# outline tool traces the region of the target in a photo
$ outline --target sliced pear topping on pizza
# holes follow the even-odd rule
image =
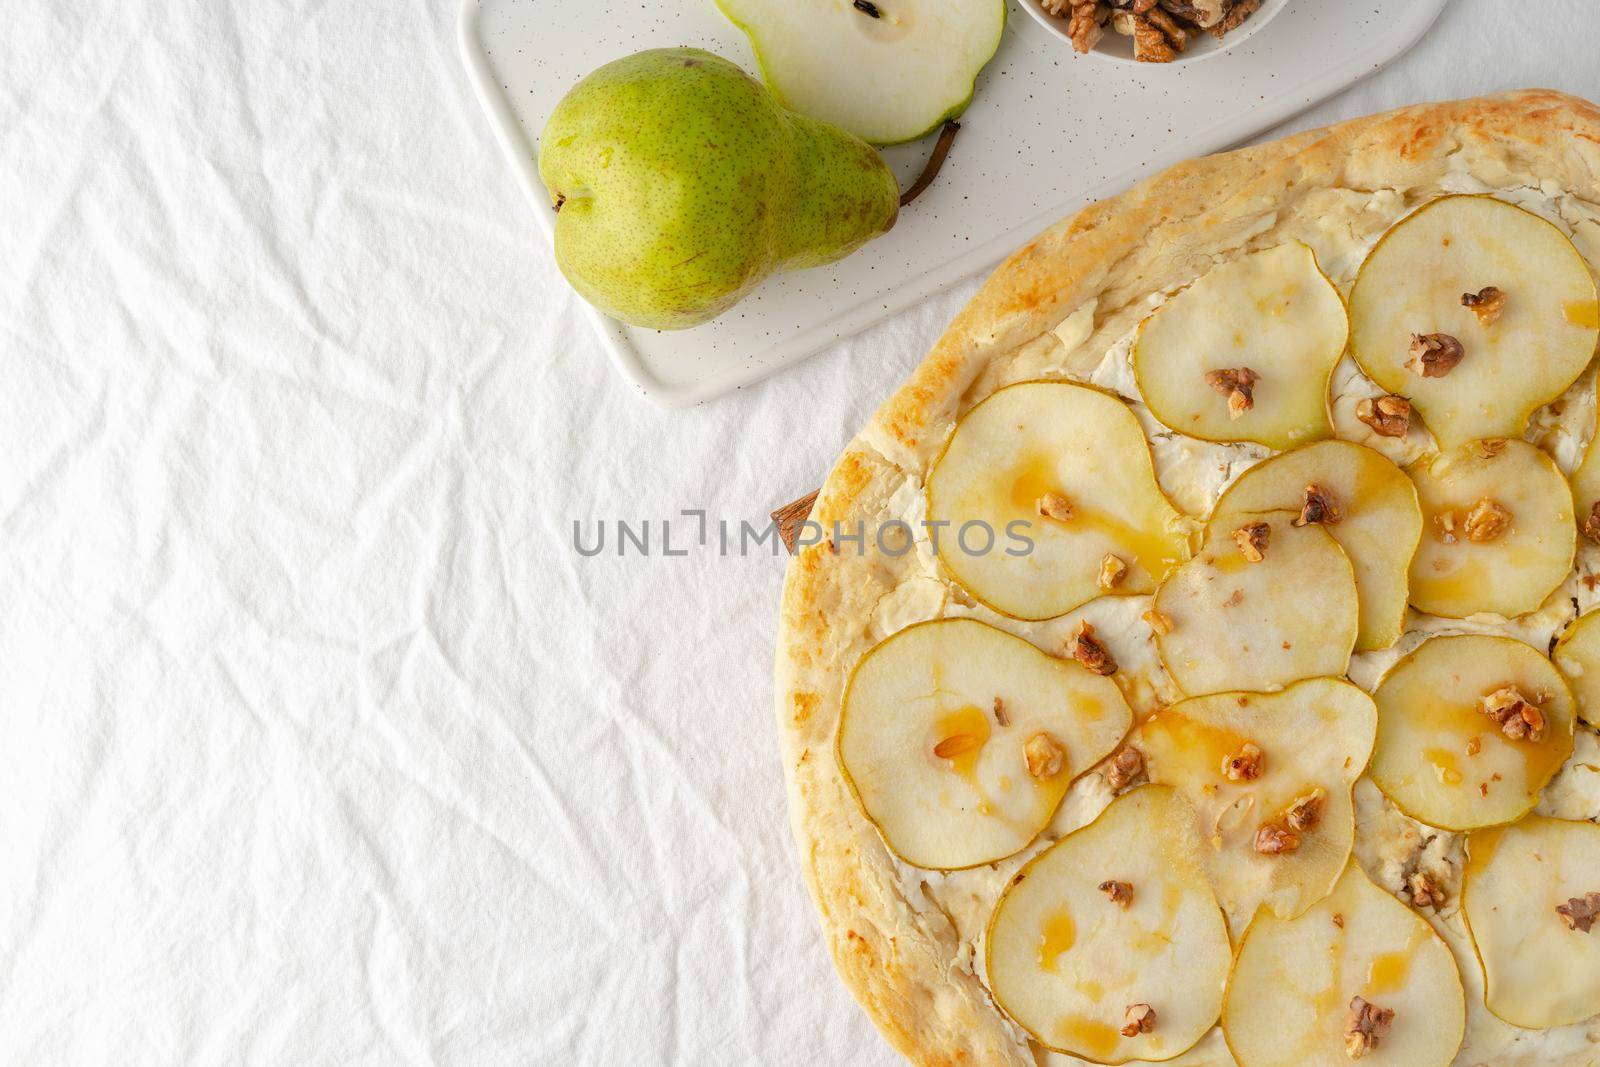
[[[1170,1060],[1193,1046],[1217,1021],[1231,956],[1226,928],[1204,871],[1190,811],[1180,796],[1166,786],[1146,785],[1118,798],[1092,823],[1067,836],[1021,868],[996,905],[986,939],[986,972],[996,1003],[1042,1044],[1056,1051],[1107,1064]]]
[[[1148,445],[1137,419],[1122,401],[1091,387],[1071,383],[1037,381],[1003,387],[965,415],[927,478],[928,521],[944,523],[939,556],[950,575],[977,599],[1003,614],[1033,620],[1056,617],[1098,596],[1149,594],[1166,574],[1189,557],[1188,534],[1179,515],[1158,487]],[[1113,581],[1105,581],[1110,556],[1122,569]]]
[[[1143,752],[1150,780],[1178,787],[1195,811],[1204,862],[1219,901],[1233,929],[1240,932],[1262,904],[1278,918],[1294,918],[1328,893],[1337,881],[1351,852],[1355,828],[1351,788],[1366,766],[1373,747],[1378,713],[1367,694],[1343,680],[1320,678],[1302,681],[1279,693],[1223,693],[1186,700],[1158,711],[1140,726],[1133,744]]]
[[[1276,689],[1303,678],[1344,675],[1357,632],[1359,609],[1354,572],[1343,550],[1322,524],[1295,525],[1297,512],[1235,512],[1209,525],[1201,553],[1178,570],[1158,589],[1153,606],[1167,624],[1155,633],[1159,656],[1178,686],[1189,696],[1243,689],[1258,691]]]
[[[1523,440],[1496,439],[1474,442],[1411,467],[1426,525],[1410,569],[1410,603],[1420,611],[1461,619],[1482,611],[1511,617],[1535,610],[1564,581],[1573,564],[1576,542],[1571,493],[1557,466],[1546,453]]]
[[[1580,253],[1557,227],[1530,212],[1487,196],[1447,196],[1429,203],[1400,222],[1383,237],[1362,265],[1350,296],[1351,349],[1362,369],[1386,391],[1407,397],[1442,446],[1451,447],[1482,438],[1520,436],[1533,410],[1559,396],[1582,372],[1594,354],[1600,329],[1595,283]]]
[[[1508,637],[1461,634],[1430,639],[1395,665],[1377,689],[1378,737],[1369,773],[1382,792],[1409,816],[1436,828],[1466,830],[1512,822],[1536,806],[1540,791],[1571,755],[1575,744],[1572,694],[1552,664],[1538,650]]]
[[[1582,461],[1571,477],[1570,481],[1575,509],[1575,517],[1580,534],[1591,542],[1600,542],[1600,432],[1591,439]],[[1600,392],[1600,378],[1596,379],[1596,389]]]
[[[1591,725],[1600,726],[1600,612],[1592,612],[1571,622],[1557,642],[1552,653],[1554,663],[1568,683],[1574,698],[1578,718]]]
[[[1067,661],[1046,655],[1029,642],[972,619],[947,619],[908,627],[869,650],[855,669],[844,696],[837,743],[840,765],[868,818],[877,825],[890,849],[911,865],[936,869],[964,868],[996,861],[1024,848],[1047,825],[1072,781],[1117,747],[1131,725],[1132,713],[1114,682]]]
[[[1155,311],[1139,330],[1133,352],[1133,366],[1140,392],[1156,419],[1180,433],[1212,441],[1254,441],[1278,450],[1332,435],[1328,404],[1328,380],[1347,343],[1348,321],[1340,294],[1319,268],[1311,248],[1294,241],[1217,266]]]
[[[1333,892],[1297,918],[1285,920],[1262,911],[1252,923],[1244,939],[1229,984],[1222,1020],[1226,1040],[1240,1067],[1347,1067],[1353,1059],[1380,1067],[1445,1067],[1456,1057],[1465,1033],[1465,998],[1460,974],[1450,949],[1422,917],[1371,883],[1353,861],[1348,865]]]
[[[1532,816],[1510,827],[1479,831],[1468,839],[1462,905],[1484,973],[1486,1007],[1503,1021],[1519,1027],[1540,1029],[1577,1023],[1600,1013],[1600,825]]]
[[[1340,543],[1351,563],[1359,596],[1360,620],[1356,651],[1389,648],[1401,635],[1407,600],[1407,574],[1422,533],[1422,516],[1412,481],[1383,455],[1363,445],[1332,439],[1305,446],[1250,467],[1226,490],[1213,511],[1217,517],[1232,513],[1295,509],[1299,525],[1319,524]]]

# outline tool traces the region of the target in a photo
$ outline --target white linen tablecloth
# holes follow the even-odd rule
[[[573,523],[670,518],[687,508],[736,524],[814,486],[845,441],[928,348],[975,282],[743,393],[686,412],[659,411],[631,392],[605,362],[481,119],[456,54],[454,2],[22,0],[0,22],[0,899],[0,1062],[11,1064],[889,1064],[897,1061],[832,975],[792,854],[771,709],[770,656],[783,560],[760,553],[583,557],[572,548]],[[1458,0],[1413,54],[1294,124],[1303,127],[1407,103],[1541,83],[1600,97],[1591,0]]]

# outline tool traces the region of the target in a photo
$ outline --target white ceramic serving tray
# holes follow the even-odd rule
[[[697,403],[758,380],[998,262],[1003,257],[1065,214],[1177,162],[1239,143],[1345,88],[1405,52],[1433,22],[1447,0],[1297,0],[1247,41],[1202,63],[1132,66],[1076,54],[1013,4],[1000,51],[982,76],[949,158],[936,183],[904,211],[893,230],[840,263],[772,278],[723,318],[691,330],[665,332],[632,328],[591,310],[594,325],[619,369],[654,401],[671,406]],[[600,64],[646,48],[685,45],[707,48],[757,71],[746,37],[724,20],[710,0],[463,0],[459,40],[474,87],[545,233],[555,218],[536,167],[537,136],[554,105],[575,82]],[[932,138],[886,151],[904,185],[920,170]]]

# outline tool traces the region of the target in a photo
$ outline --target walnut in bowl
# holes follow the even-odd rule
[[[1286,0],[1023,0],[1023,6],[1042,24],[1078,51],[1115,61],[1167,63],[1196,60],[1220,53],[1255,33],[1288,4]]]

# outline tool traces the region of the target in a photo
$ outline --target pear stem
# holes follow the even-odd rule
[[[961,127],[959,123],[949,119],[942,128],[932,154],[923,170],[909,189],[901,195],[899,203],[902,208],[909,205],[931,185],[939,172],[948,154],[956,134]]]

